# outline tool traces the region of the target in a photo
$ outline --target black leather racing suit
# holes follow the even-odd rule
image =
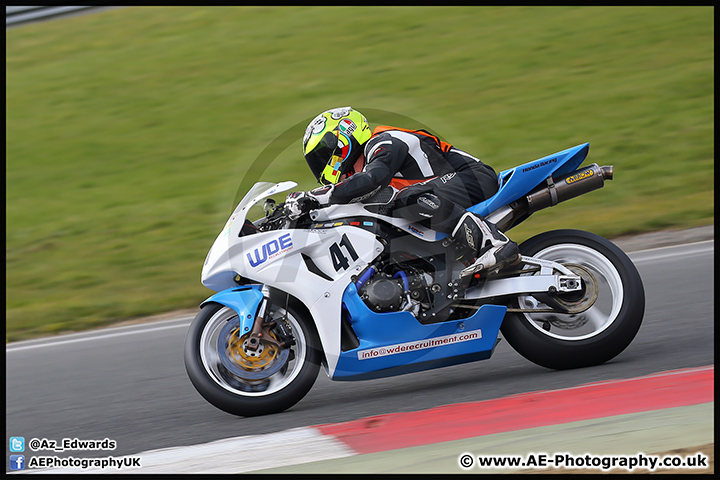
[[[391,215],[402,217],[444,233],[451,233],[467,208],[488,198],[498,191],[497,174],[492,168],[471,155],[448,144],[441,144],[434,136],[408,131],[392,129],[373,135],[366,143],[364,148],[365,164],[364,169],[336,185],[330,198],[330,204],[359,202],[366,199],[391,183],[397,188],[404,188],[395,200]]]

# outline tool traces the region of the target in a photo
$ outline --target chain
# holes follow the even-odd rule
[[[549,308],[530,309],[520,308],[507,308],[506,312],[515,313],[555,313],[562,314],[567,313],[555,309]],[[474,310],[478,310],[481,306],[463,304],[461,303],[451,304],[451,307],[458,308],[465,308]]]

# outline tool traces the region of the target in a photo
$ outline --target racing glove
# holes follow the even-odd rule
[[[288,215],[291,220],[295,220],[304,214],[310,211],[329,204],[330,198],[335,185],[327,185],[308,192],[300,191],[291,193],[286,197],[285,208],[288,212]]]

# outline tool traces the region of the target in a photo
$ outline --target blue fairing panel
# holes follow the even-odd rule
[[[358,380],[388,376],[489,358],[496,345],[500,326],[506,311],[506,306],[484,305],[471,317],[464,319],[424,325],[408,312],[376,313],[369,309],[359,297],[353,283],[346,289],[343,299],[353,327],[360,341],[359,347],[341,353],[337,366],[332,376],[333,380]]]
[[[467,209],[481,216],[485,216],[513,202],[526,195],[549,177],[559,177],[570,173],[578,169],[589,153],[589,143],[585,143],[501,172],[498,176],[500,187],[497,193],[492,197]]]
[[[238,314],[240,322],[241,334],[249,332],[252,328],[259,305],[263,297],[261,289],[262,285],[250,285],[240,287],[227,289],[219,292],[202,302],[201,306],[211,302],[219,303],[235,310]]]

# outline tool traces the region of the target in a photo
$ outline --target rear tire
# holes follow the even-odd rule
[[[244,336],[240,337],[234,324],[238,322],[237,313],[228,307],[214,302],[203,307],[192,323],[186,337],[184,359],[187,372],[193,385],[206,400],[216,407],[228,413],[247,417],[281,412],[296,404],[306,395],[316,380],[322,356],[318,337],[313,324],[299,314],[292,307],[288,308],[287,319],[296,343],[287,349],[279,349],[263,342],[262,349],[249,354],[242,348]],[[284,317],[284,309],[278,308],[271,311],[271,318],[280,322]]]
[[[510,345],[525,358],[541,366],[557,370],[585,367],[604,363],[621,353],[633,340],[639,329],[644,315],[645,301],[644,289],[639,273],[627,255],[610,241],[591,233],[577,230],[559,230],[539,234],[520,245],[520,254],[554,261],[565,265],[583,278],[585,288],[597,287],[597,298],[588,310],[574,315],[539,313],[508,313],[501,327],[501,332]],[[516,308],[544,308],[548,306],[531,296],[520,296],[511,305]],[[568,294],[562,301],[573,302],[582,301],[578,295]]]

